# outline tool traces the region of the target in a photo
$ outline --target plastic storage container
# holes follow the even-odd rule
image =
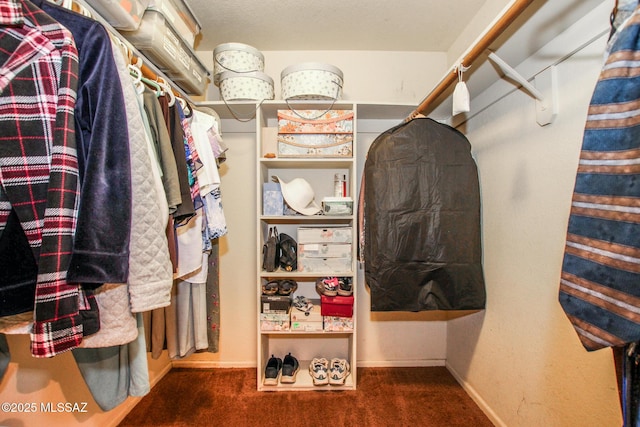
[[[181,39],[162,13],[158,10],[148,9],[145,13],[140,26],[136,31],[122,31],[123,36],[142,52],[162,71],[187,93],[191,94],[202,95],[206,87],[208,73],[206,69],[197,58],[190,47]]]
[[[136,30],[140,25],[144,13],[151,0],[87,0],[87,3],[107,21],[112,26],[117,29],[124,30]]]
[[[258,71],[242,73],[238,73],[227,71],[221,74],[219,78],[219,87],[221,96],[224,101],[241,100],[269,100],[274,98],[274,94],[273,79],[264,73]]]
[[[195,44],[195,39],[200,32],[202,27],[187,4],[180,0],[147,0],[149,4],[148,8],[161,12],[170,23],[176,32],[189,46],[193,48]]]
[[[257,49],[248,45],[240,43],[226,43],[217,46],[213,51],[214,67],[214,84],[219,85],[220,77],[222,73],[229,71],[237,73],[246,73],[259,71],[260,72],[264,71],[264,55]]]
[[[321,63],[304,63],[289,66],[281,72],[281,90],[282,98],[286,100],[338,100],[342,98],[343,78],[343,74],[341,70],[333,65]]]
[[[167,75],[179,86],[186,92],[193,95],[202,95],[207,87],[209,73],[201,62],[196,57],[192,52],[181,48],[178,53],[181,57],[181,63],[185,65],[185,69],[175,73],[173,72],[168,72]],[[187,68],[187,63],[189,64],[188,69]]]

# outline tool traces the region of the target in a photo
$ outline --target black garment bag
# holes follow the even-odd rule
[[[427,118],[417,118],[393,128],[379,135],[370,147],[364,169],[364,256],[366,284],[371,288],[371,311],[467,310],[484,308],[486,296],[483,276],[480,225],[480,194],[476,164],[471,155],[470,144],[464,135],[451,127]]]

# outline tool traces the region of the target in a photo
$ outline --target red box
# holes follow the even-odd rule
[[[354,296],[329,296],[321,295],[321,312],[322,316],[353,317],[353,312]]]

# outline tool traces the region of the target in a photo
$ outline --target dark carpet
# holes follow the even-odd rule
[[[348,427],[377,426],[480,427],[493,425],[479,408],[444,367],[418,367],[414,368],[358,368],[358,389],[341,391],[257,392],[256,387],[256,369],[194,369],[174,368],[143,398],[122,422],[119,426],[279,426],[302,427],[323,426]]]

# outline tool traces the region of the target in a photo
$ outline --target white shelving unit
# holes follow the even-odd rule
[[[275,390],[356,389],[356,321],[351,332],[262,331],[258,320],[258,353],[257,357],[258,377],[258,390],[268,391]],[[258,123],[256,151],[257,161],[256,185],[257,207],[262,208],[262,188],[264,183],[273,182],[272,177],[277,176],[287,182],[295,178],[303,178],[309,182],[314,190],[316,203],[320,204],[323,197],[333,196],[334,174],[340,173],[347,176],[347,195],[353,198],[356,194],[356,149],[357,122],[354,116],[354,131],[353,156],[343,158],[266,158],[262,156],[263,128],[277,128],[277,111],[291,107],[297,110],[353,110],[356,115],[354,103],[339,102],[332,105],[325,103],[271,103],[261,106],[256,117]],[[332,276],[352,278],[352,287],[357,290],[357,261],[355,232],[351,247],[352,262],[350,270],[330,272],[320,274],[278,271],[271,273],[261,270],[263,243],[270,226],[276,226],[280,233],[284,232],[297,239],[297,228],[319,226],[326,227],[347,226],[356,231],[357,227],[355,212],[351,215],[342,216],[312,215],[258,216],[256,224],[257,228],[256,257],[259,275],[257,297],[260,302],[261,292],[260,283],[264,280],[282,279],[287,278],[295,280],[299,285],[293,297],[301,295],[314,300],[321,299],[315,289],[315,282],[318,277]],[[347,359],[351,366],[351,372],[343,386],[314,386],[308,368],[313,357],[325,357],[328,361],[335,357]],[[295,384],[279,384],[275,386],[264,386],[262,382],[265,367],[271,355],[282,358],[289,352],[299,360],[300,367]],[[357,313],[357,304],[354,304],[354,321]]]
[[[354,390],[357,384],[357,331],[358,293],[365,289],[359,282],[357,256],[357,211],[358,189],[361,173],[358,169],[358,136],[360,125],[364,132],[372,134],[387,129],[394,123],[399,123],[413,111],[415,105],[361,103],[344,101],[333,103],[317,101],[266,101],[259,103],[248,101],[223,102],[215,101],[199,104],[214,108],[223,120],[235,121],[240,118],[242,122],[234,122],[243,129],[251,133],[249,126],[255,124],[256,181],[254,187],[256,195],[256,222],[255,260],[256,282],[255,286],[257,345],[257,390],[265,391]],[[262,331],[260,323],[261,285],[264,280],[293,279],[299,284],[294,296],[302,295],[311,299],[321,299],[315,289],[315,279],[326,276],[351,277],[354,296],[353,331],[343,332],[309,331]],[[353,157],[335,158],[264,158],[262,149],[264,128],[277,128],[277,111],[291,108],[297,110],[354,110]],[[323,273],[288,272],[280,270],[271,273],[262,270],[262,249],[269,227],[277,226],[278,233],[286,233],[296,239],[298,227],[352,227],[352,262],[350,271]],[[347,175],[347,195],[354,200],[353,214],[340,216],[318,215],[308,216],[300,215],[262,216],[262,188],[264,183],[273,182],[272,177],[277,175],[286,182],[298,177],[304,178],[313,186],[317,204],[326,196],[333,196],[334,183],[333,178],[336,173]],[[343,386],[314,386],[308,368],[313,357],[342,358],[349,360],[351,372]],[[271,355],[282,358],[289,353],[296,357],[301,365],[294,384],[263,385],[265,367]]]

